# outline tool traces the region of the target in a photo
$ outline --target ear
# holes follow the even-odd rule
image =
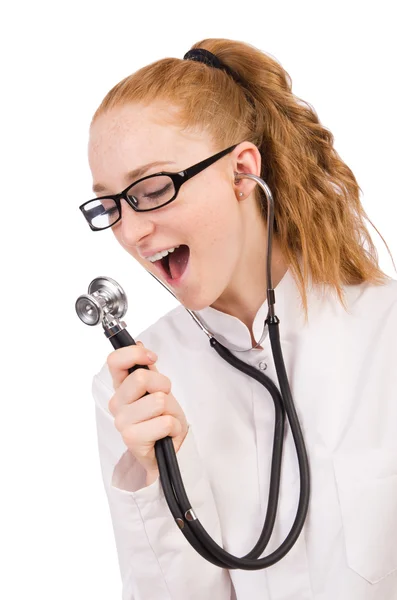
[[[241,201],[248,197],[256,187],[256,183],[249,179],[240,178],[240,180],[236,179],[237,173],[249,173],[260,177],[261,169],[261,156],[257,147],[253,143],[246,141],[238,145],[233,152],[234,184],[237,198]]]

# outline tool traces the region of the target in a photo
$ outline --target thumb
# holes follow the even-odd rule
[[[159,372],[156,366],[156,363],[151,363],[147,365],[149,369],[150,370],[158,373]],[[140,341],[137,341],[136,344],[142,347],[145,345]]]
[[[148,365],[149,369],[150,370],[158,373],[159,372],[157,368],[155,363],[153,363]]]

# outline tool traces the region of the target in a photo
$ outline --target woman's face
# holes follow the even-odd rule
[[[239,194],[241,187],[235,186],[234,173],[239,167],[239,145],[231,154],[227,155],[185,183],[174,201],[158,210],[137,213],[122,199],[122,219],[111,228],[120,245],[149,271],[166,283],[184,306],[194,311],[211,305],[224,294],[231,295],[233,286],[233,280],[246,239],[247,231],[244,222]],[[134,181],[127,178],[129,172],[154,161],[162,161],[161,165],[152,166],[137,178],[163,171],[179,172],[223,149],[214,147],[208,134],[202,131],[184,131],[169,117],[174,115],[170,108],[160,104],[145,106],[131,104],[110,111],[98,117],[91,127],[89,142],[89,160],[94,186],[101,186],[98,196],[118,193]],[[182,277],[174,284],[168,281],[156,265],[142,256],[186,244],[190,251],[188,265]]]

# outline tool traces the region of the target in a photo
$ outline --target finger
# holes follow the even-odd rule
[[[171,383],[170,379],[161,373],[150,371],[143,369],[139,369],[128,376],[120,385],[116,392],[109,401],[109,410],[115,416],[120,409],[124,405],[133,403],[147,394],[159,392],[163,392],[168,395],[171,391]]]
[[[156,364],[157,363],[152,363],[148,364],[148,366],[149,370],[151,370],[155,372],[159,372],[158,371]],[[141,341],[137,341],[136,344],[146,349],[144,350],[146,351],[153,352],[153,351],[146,348]],[[157,354],[155,352],[156,356],[157,358]]]
[[[173,394],[168,394],[161,392],[156,392],[139,399],[131,404],[126,404],[120,407],[116,414],[114,424],[119,431],[126,426],[149,420],[155,417],[168,414],[180,420],[181,416],[181,409]]]
[[[131,425],[122,430],[121,434],[126,445],[130,448],[141,448],[145,446],[152,446],[154,442],[167,436],[176,437],[182,432],[182,424],[175,418],[169,415],[164,415],[136,424]]]
[[[158,355],[152,350],[151,350],[144,346],[142,342],[138,341],[137,340],[137,345],[145,349],[146,352],[151,352],[155,354],[156,358],[156,360],[158,359]],[[154,372],[158,372],[158,370],[155,362],[148,364],[149,370],[153,370]]]
[[[130,425],[135,424],[155,418],[164,414],[171,414],[171,416],[176,416],[174,404],[169,401],[169,395],[162,392],[156,392],[139,399],[131,404],[126,404],[120,407],[116,415],[114,423],[116,428],[120,431]]]
[[[107,363],[113,382],[114,389],[117,390],[120,385],[129,375],[128,369],[137,365],[146,365],[148,366],[154,362],[147,354],[149,350],[140,345],[132,345],[120,348],[110,353],[107,358]]]

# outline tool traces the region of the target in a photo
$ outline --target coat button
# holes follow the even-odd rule
[[[262,370],[266,370],[267,368],[267,363],[265,361],[261,361],[259,364],[259,369]]]

